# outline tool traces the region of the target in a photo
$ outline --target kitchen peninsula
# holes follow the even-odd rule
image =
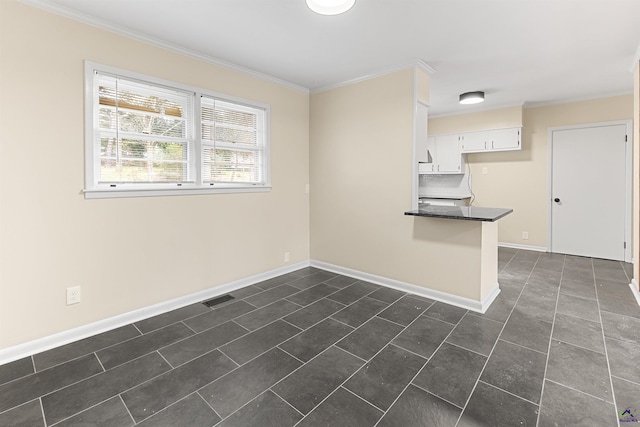
[[[467,227],[473,227],[476,237],[473,244],[475,250],[465,253],[457,262],[459,268],[472,268],[480,272],[474,280],[463,283],[450,283],[452,288],[465,289],[467,294],[474,295],[473,301],[463,305],[467,308],[483,313],[487,310],[500,291],[498,281],[498,220],[513,212],[512,209],[478,207],[468,206],[445,206],[423,205],[418,209],[405,212],[404,215],[418,217],[414,221],[432,221],[432,224],[420,224],[421,227],[430,226],[437,227],[439,221],[455,221],[462,220],[467,222]]]

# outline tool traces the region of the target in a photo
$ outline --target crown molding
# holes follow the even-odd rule
[[[411,68],[420,68],[429,74],[433,74],[437,71],[422,60],[417,60],[411,62],[388,67],[379,70],[370,74],[345,81],[313,89],[309,92],[312,94],[318,93],[361,82],[379,77],[399,71]]]
[[[416,67],[420,68],[421,69],[427,73],[431,75],[436,73],[436,69],[432,67],[424,61],[422,59],[418,59],[416,62]]]
[[[309,93],[309,89],[305,87],[247,68],[192,50],[151,37],[113,24],[61,6],[46,0],[17,0],[21,3],[38,8],[57,15],[61,16],[104,30],[142,42],[208,63],[255,77],[273,83],[306,93]]]
[[[631,91],[622,91],[618,92],[614,92],[610,93],[584,97],[568,98],[560,99],[551,101],[533,102],[526,102],[524,106],[525,109],[542,107],[554,105],[588,101],[594,100],[614,97],[619,96],[630,95],[634,93]]]
[[[485,108],[481,107],[472,111],[457,111],[448,113],[434,114],[429,114],[429,119],[436,118],[441,118],[455,116],[465,115],[469,115],[491,111],[509,108],[518,107],[522,107],[524,110],[525,104],[524,102],[517,102],[519,103],[502,104]]]

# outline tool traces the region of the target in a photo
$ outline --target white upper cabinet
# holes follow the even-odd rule
[[[491,149],[492,151],[519,150],[521,149],[521,128],[510,128],[506,129],[499,129],[490,131]]]
[[[465,164],[461,154],[457,135],[452,134],[450,135],[441,135],[428,138],[427,151],[427,162],[419,163],[419,174],[460,174],[464,173]]]
[[[521,127],[513,127],[515,128],[497,129],[485,131],[469,132],[458,134],[458,138],[460,143],[460,148],[462,153],[475,153],[501,151],[517,150],[521,149]]]
[[[473,152],[484,151],[487,149],[488,131],[480,131],[478,132],[470,132],[458,135],[461,152]]]

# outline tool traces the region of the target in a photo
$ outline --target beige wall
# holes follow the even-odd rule
[[[311,259],[320,261],[480,301],[480,287],[466,286],[454,287],[450,283],[477,283],[481,274],[481,227],[475,222],[403,216],[403,212],[412,208],[411,188],[413,156],[413,132],[414,78],[413,70],[406,70],[312,95],[310,111],[311,239]],[[466,268],[459,268],[461,262]]]
[[[519,107],[473,114],[429,119],[429,133],[434,134],[513,126],[517,126],[520,116],[523,127],[522,140],[522,150],[506,152],[474,154],[466,155],[473,178],[473,189],[476,197],[474,205],[481,206],[513,208],[515,212],[499,222],[499,242],[547,248],[547,129],[552,127],[630,119],[633,113],[633,95],[625,95],[608,98],[522,109],[518,114]],[[522,231],[529,232],[529,240],[522,240]],[[487,174],[482,174],[482,168],[487,168]]]
[[[1,54],[0,146],[0,349],[283,266],[283,251],[291,252],[291,263],[309,260],[309,200],[304,188],[308,182],[309,95],[268,81],[186,57],[9,0],[0,1]],[[80,192],[84,183],[83,98],[83,60],[89,60],[264,103],[271,104],[271,171],[273,191],[266,193],[85,200]],[[82,303],[72,306],[65,306],[65,287],[82,285]]]

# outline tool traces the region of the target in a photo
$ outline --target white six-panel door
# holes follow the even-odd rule
[[[627,124],[604,125],[550,131],[551,155],[551,210],[551,252],[625,261],[625,235],[627,178],[626,163],[626,146]]]

